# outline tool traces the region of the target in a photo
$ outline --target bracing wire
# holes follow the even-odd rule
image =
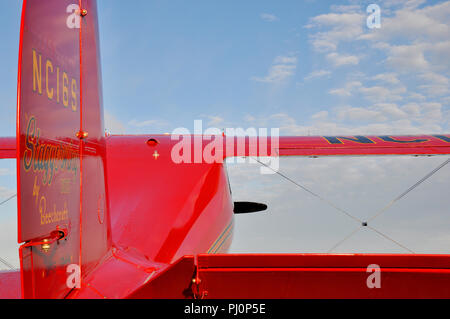
[[[326,199],[302,185],[280,172],[274,169],[262,162],[257,159],[253,159],[262,165],[268,168],[285,179],[307,192],[313,196],[342,213],[361,224],[362,220],[352,215],[343,209],[339,207],[330,201]]]
[[[1,202],[0,201],[0,206],[6,203],[17,196],[17,194],[15,194],[5,200]]]
[[[16,270],[16,268],[11,264],[4,259],[0,257],[0,262],[12,270]],[[0,206],[6,203],[17,196],[17,194],[15,194],[11,196],[5,200],[0,203]]]
[[[365,222],[347,212],[328,200],[319,195],[293,180],[279,171],[274,169],[267,165],[257,159],[253,158],[256,162],[268,168],[285,179],[332,207],[356,221],[361,224],[360,226],[347,235],[327,251],[330,253],[347,240],[357,233],[361,228],[366,227],[370,229],[386,239],[392,242],[411,253],[414,253],[414,251],[385,234],[371,226],[367,225],[367,222]],[[396,202],[403,198],[409,193],[420,185],[449,163],[450,163],[450,158],[444,162],[434,169],[413,185],[386,205],[386,206],[370,218],[368,221],[372,221],[383,213],[389,208]]]
[[[6,266],[10,269],[12,270],[16,270],[16,268],[11,264],[4,259],[0,257],[0,262]]]

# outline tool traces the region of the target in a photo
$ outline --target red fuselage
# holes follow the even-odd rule
[[[233,205],[226,170],[223,164],[184,164],[175,164],[171,158],[171,150],[176,141],[172,141],[169,135],[156,137],[159,143],[153,147],[146,143],[152,136],[114,136],[107,138],[107,183],[109,192],[112,239],[114,244],[124,249],[128,247],[135,249],[153,261],[163,263],[170,263],[185,255],[189,255],[208,252],[213,253],[225,252],[230,246],[233,228]]]

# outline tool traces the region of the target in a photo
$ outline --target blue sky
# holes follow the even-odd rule
[[[279,127],[281,135],[386,134],[449,133],[450,24],[450,1],[399,0],[371,1],[346,0],[342,1],[297,0],[287,1],[137,1],[99,0],[101,41],[106,129],[113,133],[165,133],[183,126],[193,131],[194,120],[203,119],[206,127]],[[291,190],[274,177],[261,177],[251,168],[238,165],[229,168],[235,195],[243,200],[268,201],[280,210],[277,219],[239,217],[234,247],[235,251],[262,251],[260,233],[249,239],[255,228],[263,230],[272,251],[297,250],[290,243],[300,240],[298,232],[286,233],[280,223],[278,231],[271,231],[270,226],[283,215],[285,221],[297,220],[290,212],[299,208],[295,196],[286,197]],[[0,91],[0,136],[15,135],[17,59],[21,1],[6,1],[1,10]],[[362,173],[368,171],[374,177],[392,175],[391,166],[401,170],[401,165],[384,165],[388,159],[353,162],[353,168],[345,178],[335,174],[344,162],[318,163],[285,161],[279,167],[312,186],[316,185],[328,195],[326,179],[342,180],[343,185],[337,186],[345,192],[345,183],[356,188],[375,191]],[[0,165],[0,201],[15,190],[14,161],[1,160]],[[3,234],[14,238],[15,203],[0,207]],[[416,161],[418,176],[403,180],[408,173],[397,175],[398,192],[438,164],[442,158],[431,162]],[[381,6],[381,29],[368,29],[366,8],[371,2]],[[281,195],[273,197],[262,185],[274,186]],[[13,243],[0,246],[12,260],[16,253],[8,249]],[[337,233],[329,238],[324,233],[320,240],[330,241],[343,235]],[[441,194],[443,185],[438,189],[429,188],[429,194]],[[321,169],[320,173],[308,176],[308,169]],[[357,196],[349,191],[354,201],[345,204],[360,203]],[[307,249],[321,250],[321,246],[309,245]],[[321,207],[308,207],[304,209],[323,211]],[[447,244],[441,235],[437,242]],[[442,200],[440,208],[450,206]],[[319,219],[310,222],[320,224],[323,220]],[[356,243],[372,242],[369,238]],[[359,186],[352,183],[355,179],[360,181]],[[301,164],[303,171],[295,170]]]
[[[385,129],[384,133],[411,133],[440,131],[448,122],[448,114],[443,115],[448,108],[448,65],[445,54],[448,49],[448,25],[438,9],[426,10],[443,3],[442,1],[413,1],[405,6],[405,1],[391,0],[382,2],[382,29],[369,29],[366,25],[366,7],[372,1],[248,1],[243,4],[231,1],[198,1],[188,4],[182,1],[135,1],[133,6],[122,7],[118,1],[100,1],[102,42],[105,92],[105,108],[108,120],[120,119],[119,127],[110,127],[111,131],[140,132],[169,132],[180,126],[192,128],[193,119],[203,119],[212,126],[232,127],[269,126],[280,127],[282,135],[329,134],[370,125],[362,130],[372,133]],[[440,119],[430,121],[426,111],[442,113]],[[429,47],[439,42],[443,48],[434,49]],[[440,34],[433,31],[438,23],[442,30]],[[439,83],[444,86],[439,94],[435,94]],[[403,120],[399,127],[391,122]]]

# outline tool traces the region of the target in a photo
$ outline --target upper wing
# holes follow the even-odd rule
[[[330,136],[298,137],[287,136],[275,137],[227,137],[225,140],[224,153],[224,157],[243,156],[305,156],[314,157],[318,156],[371,155],[439,155],[450,154],[450,135],[431,135],[409,136]]]
[[[15,159],[16,157],[16,145],[17,141],[15,137],[0,137],[0,159]]]
[[[272,137],[265,138],[261,137],[227,137],[223,140],[224,152],[223,150],[224,157],[243,156],[307,156],[311,157],[320,156],[370,155],[441,155],[450,154],[450,135],[394,136],[316,136],[312,137],[298,136],[284,136],[278,137],[278,140]],[[16,138],[7,137],[5,138],[0,138],[0,158],[16,158]],[[158,136],[159,139],[165,139],[170,140],[169,136]],[[202,144],[207,144],[204,140]]]

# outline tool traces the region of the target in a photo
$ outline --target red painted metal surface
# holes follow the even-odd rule
[[[158,136],[159,144],[153,147],[147,144],[147,140],[154,136],[112,136],[107,139],[107,175],[110,198],[111,219],[113,242],[120,247],[134,247],[156,262],[169,263],[183,256],[207,252],[221,233],[232,223],[233,216],[231,196],[225,169],[223,164],[175,164],[171,158],[171,149],[176,142],[171,140],[170,136]],[[221,249],[227,248],[225,243]]]
[[[100,259],[107,253],[111,246],[111,239],[108,200],[105,178],[106,172],[106,145],[104,129],[102,85],[100,55],[100,47],[98,37],[97,1],[84,0],[80,2],[80,8],[88,13],[81,19],[80,38],[80,72],[81,76],[80,83],[81,111],[80,132],[84,132],[88,135],[81,140],[82,145],[81,168],[81,196],[80,219],[81,228],[80,235],[81,267],[82,280],[96,267]]]
[[[226,137],[223,143],[225,157],[238,156],[322,156],[395,155],[439,155],[450,154],[450,135],[443,135],[395,136],[314,136],[310,137],[292,136],[282,136],[277,140],[272,138],[250,137]]]
[[[11,157],[13,153],[18,154],[19,242],[25,242],[20,249],[22,298],[181,298],[192,297],[223,298],[449,298],[450,255],[200,255],[196,263],[193,256],[205,253],[215,254],[227,252],[233,236],[233,205],[223,158],[233,156],[417,155],[450,154],[450,135],[415,136],[281,137],[277,141],[269,138],[266,145],[261,139],[216,136],[204,141],[202,136],[187,136],[191,162],[176,164],[172,153],[178,142],[165,135],[117,136],[104,137],[103,112],[96,1],[92,0],[78,0],[79,7],[86,10],[78,30],[67,27],[67,6],[74,3],[69,0],[25,0],[23,9],[18,80],[18,104],[17,147],[15,138],[0,139],[0,157]],[[17,274],[0,274],[0,296],[16,296]],[[382,289],[368,289],[366,267],[376,263],[382,268]],[[81,264],[81,288],[70,290],[66,284],[68,264]],[[217,142],[214,156],[219,162],[204,162],[202,154],[211,150],[210,140]]]
[[[81,280],[95,267],[111,246],[109,228],[108,201],[105,184],[105,146],[104,131],[96,1],[79,1],[90,14],[82,17],[79,27],[71,28],[67,23],[73,1],[68,0],[24,1],[19,59],[18,112],[18,157],[19,213],[19,242],[26,242],[20,250],[23,292],[24,297],[42,298],[63,297],[71,290],[66,283],[68,265],[74,264],[81,265]],[[51,234],[63,229],[64,239],[54,240]],[[88,48],[84,54],[83,46]]]
[[[202,255],[198,256],[197,276],[198,280],[198,296],[213,299],[247,299],[251,298],[260,299],[303,298],[310,299],[319,298],[323,299],[330,298],[336,299],[351,298],[450,298],[450,256],[446,255],[352,255],[303,254],[287,255],[274,254],[276,255]],[[371,264],[380,266],[379,288],[370,288],[367,284],[368,277],[374,273],[366,270]]]
[[[17,158],[16,145],[17,142],[15,137],[0,137],[0,159],[13,159]]]
[[[20,271],[13,271],[1,272],[0,270],[0,299],[17,299],[21,298]]]
[[[69,0],[50,0],[46,1],[28,0],[23,2],[23,11],[19,59],[18,112],[18,192],[20,196],[18,203],[19,242],[28,242],[20,250],[22,277],[22,293],[25,298],[35,298],[65,297],[69,290],[66,285],[66,264],[79,262],[80,174],[80,141],[75,135],[79,131],[80,115],[80,95],[79,91],[80,79],[78,32],[66,27],[67,14],[65,9],[73,2]],[[44,251],[41,245],[33,246],[32,241],[40,242],[57,229],[67,229],[67,237],[58,244],[52,244],[49,251]]]

